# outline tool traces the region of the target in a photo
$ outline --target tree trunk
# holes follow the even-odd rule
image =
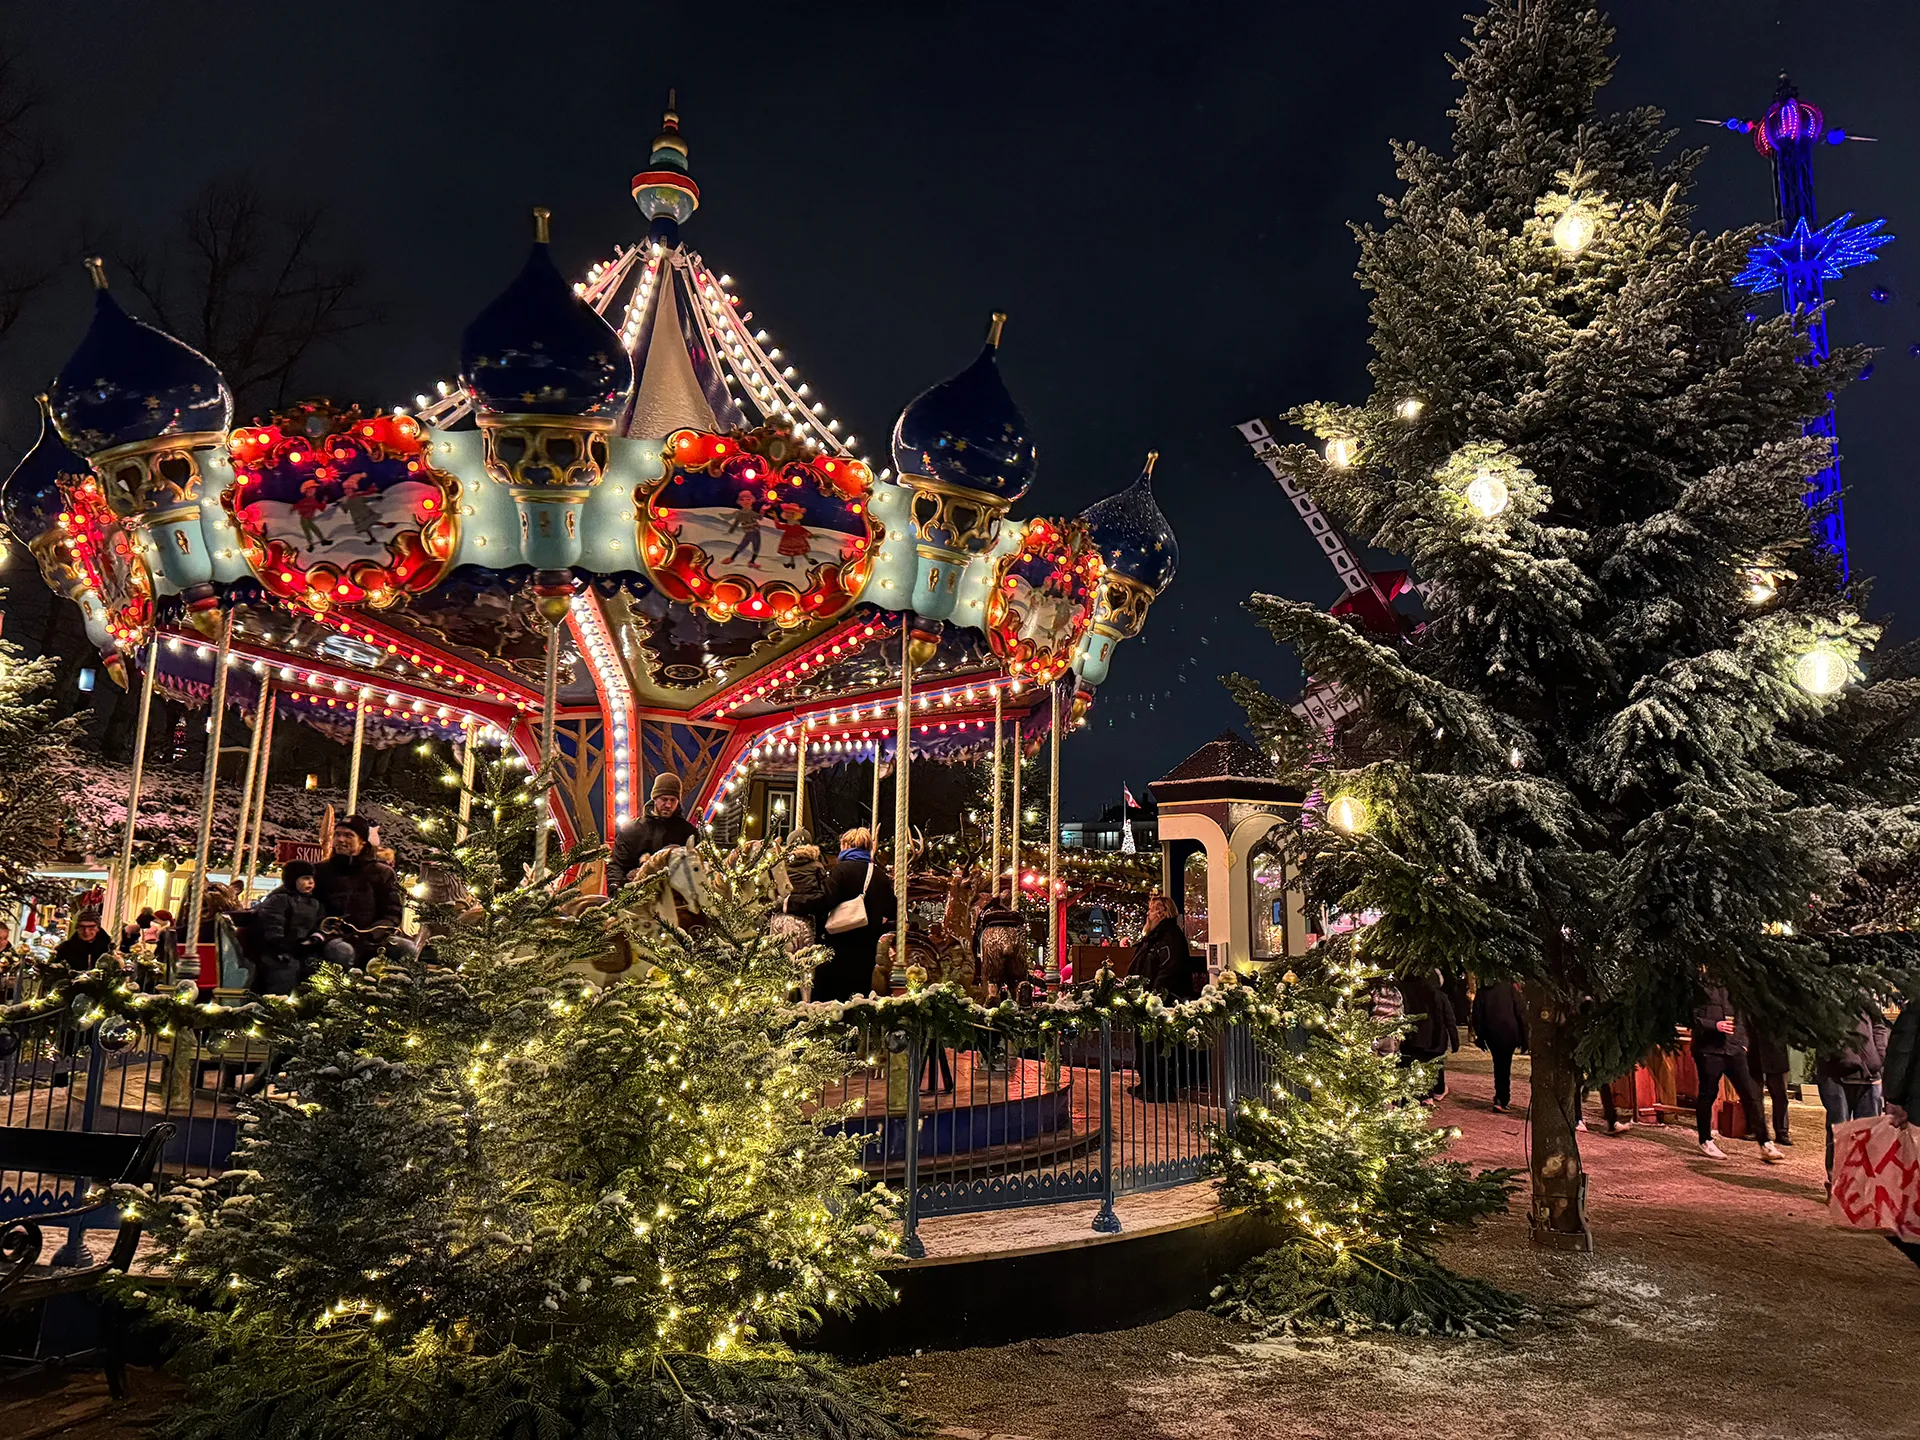
[[[1530,982],[1524,988],[1528,1017],[1531,1082],[1530,1225],[1534,1244],[1561,1250],[1592,1251],[1592,1237],[1586,1221],[1586,1180],[1573,1125],[1580,1117],[1579,1077],[1573,1054],[1574,1038],[1566,1008],[1544,987]]]

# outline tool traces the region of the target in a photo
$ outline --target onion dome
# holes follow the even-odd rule
[[[548,211],[534,210],[536,240],[516,279],[468,326],[462,341],[461,370],[463,382],[482,412],[495,414],[550,415],[595,418],[617,414],[635,382],[631,358],[608,323],[576,294],[552,262],[548,242]]]
[[[38,439],[0,486],[0,504],[7,525],[17,539],[28,545],[57,526],[61,515],[69,506],[61,485],[64,480],[77,483],[93,475],[88,463],[62,440],[53,421],[48,395],[37,396],[41,412],[41,429]]]
[[[1157,594],[1162,592],[1175,576],[1179,555],[1175,535],[1151,492],[1151,474],[1159,453],[1151,451],[1137,480],[1126,489],[1093,505],[1081,515],[1108,572],[1147,586]]]
[[[892,442],[895,467],[902,476],[920,475],[1011,503],[1027,491],[1037,464],[1037,453],[1024,416],[1016,406],[998,370],[996,355],[1006,315],[997,313],[992,317],[987,342],[974,362],[959,373],[922,393],[904,409],[896,422]]]
[[[648,240],[669,247],[677,245],[679,226],[692,216],[699,203],[699,189],[690,176],[687,145],[680,135],[674,91],[670,91],[661,131],[654,140],[647,168],[633,177],[630,190],[637,206],[649,220]]]
[[[234,399],[214,362],[182,342],[129,316],[109,292],[102,262],[96,256],[87,261],[95,288],[95,313],[87,333],[50,388],[52,415],[63,438],[83,456],[166,435],[223,432],[230,426]]]

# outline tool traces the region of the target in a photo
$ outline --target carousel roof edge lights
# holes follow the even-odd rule
[[[641,809],[648,775],[678,769],[695,807],[707,807],[794,727],[828,747],[815,763],[879,753],[907,655],[921,671],[910,734],[915,752],[965,749],[996,702],[1030,736],[1044,731],[1048,692],[1072,675],[1076,719],[1176,569],[1178,546],[1150,491],[1152,459],[1133,485],[1077,517],[1013,519],[1007,512],[1035,483],[1039,448],[997,365],[1007,317],[995,314],[977,355],[903,406],[878,473],[734,288],[682,236],[701,199],[672,101],[631,191],[646,231],[570,283],[554,263],[544,208],[520,268],[464,331],[458,377],[389,410],[312,401],[236,426],[231,391],[213,360],[125,311],[95,259],[93,320],[49,389],[40,439],[0,487],[6,519],[55,590],[79,604],[115,678],[166,639],[166,685],[180,695],[216,694],[212,638],[231,622],[228,663],[284,678],[284,705],[326,715],[371,706],[370,744],[482,726],[524,747],[542,716],[551,665],[559,757],[576,771],[564,798],[580,832],[604,833]]]

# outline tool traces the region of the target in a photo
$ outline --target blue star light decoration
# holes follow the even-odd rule
[[[1854,227],[1851,211],[1813,231],[1803,216],[1786,236],[1766,235],[1749,253],[1747,267],[1736,275],[1733,283],[1760,295],[1786,286],[1794,279],[1832,280],[1840,278],[1846,269],[1877,259],[1875,252],[1896,237],[1881,232],[1886,220],[1876,219]]]

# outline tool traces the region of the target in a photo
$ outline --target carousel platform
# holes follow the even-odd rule
[[[1205,1304],[1210,1291],[1226,1276],[1280,1238],[1268,1222],[1248,1211],[1221,1208],[1211,1182],[1119,1197],[1115,1207],[1123,1230],[1109,1236],[1090,1229],[1099,1203],[1081,1202],[931,1218],[919,1225],[927,1257],[896,1262],[889,1273],[900,1300],[888,1309],[832,1318],[807,1347],[862,1361],[927,1349],[1002,1345],[1023,1338],[1050,1337],[1130,1328]]]

